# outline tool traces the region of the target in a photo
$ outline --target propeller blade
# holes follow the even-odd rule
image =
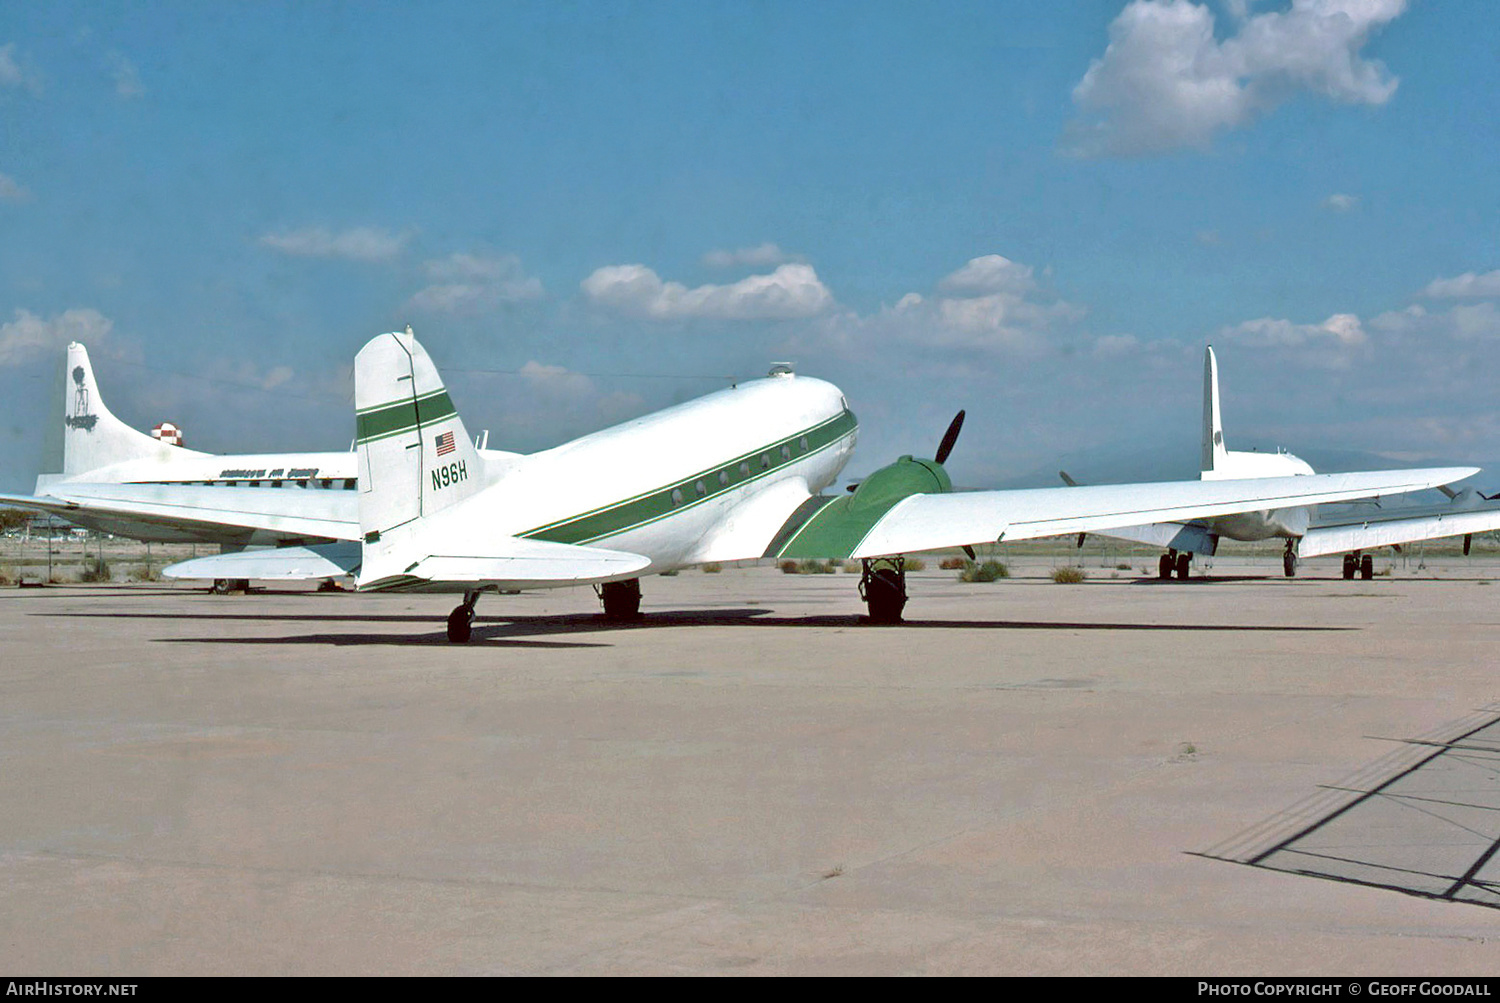
[[[934,459],[940,465],[944,464],[952,450],[960,432],[965,418],[965,410],[960,410],[950,424],[941,441]]]
[[[973,547],[968,545],[963,545],[961,548],[970,561],[977,559],[976,553]]]

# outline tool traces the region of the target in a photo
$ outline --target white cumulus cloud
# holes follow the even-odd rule
[[[394,234],[375,227],[358,227],[336,232],[323,227],[308,227],[263,235],[259,242],[263,245],[293,256],[335,258],[363,261],[378,261],[390,259],[398,255],[408,238],[407,234]]]
[[[939,289],[952,293],[981,295],[999,293],[1024,294],[1035,288],[1033,269],[997,254],[991,254],[972,259],[959,269],[940,280]]]
[[[501,304],[522,302],[543,297],[544,289],[540,279],[525,275],[519,258],[515,255],[483,256],[456,252],[446,258],[427,262],[423,267],[431,283],[412,296],[408,304],[418,309],[449,313],[473,313],[493,308]]]
[[[795,260],[795,256],[786,253],[775,243],[767,242],[751,247],[728,250],[713,250],[703,256],[703,264],[716,268],[745,267],[754,267],[758,268],[771,267]]]
[[[536,389],[551,394],[568,397],[584,397],[595,393],[595,383],[586,375],[572,371],[563,366],[543,363],[531,359],[519,371],[520,375]]]
[[[1219,338],[1248,347],[1293,347],[1311,344],[1331,344],[1343,346],[1362,345],[1368,340],[1359,317],[1353,314],[1334,314],[1320,324],[1299,324],[1284,319],[1262,318],[1247,321],[1220,330]]]
[[[8,175],[0,174],[0,201],[17,202],[29,201],[31,197],[31,192]]]
[[[146,89],[140,79],[137,68],[129,59],[117,52],[111,52],[107,58],[111,75],[114,81],[116,94],[120,97],[128,100],[144,96]]]
[[[718,285],[709,284],[691,288],[676,282],[664,282],[651,268],[637,264],[601,267],[581,283],[582,290],[593,303],[635,316],[664,320],[699,318],[740,320],[801,318],[813,316],[833,306],[833,297],[809,264],[784,264],[768,274],[753,275],[732,284]]]
[[[41,81],[38,75],[23,67],[16,59],[14,42],[0,47],[0,88],[22,88],[35,95],[41,92]]]
[[[1240,17],[1237,32],[1221,40],[1215,34],[1215,16],[1208,6],[1186,0],[1132,0],[1109,27],[1109,44],[1102,58],[1094,60],[1072,95],[1082,118],[1071,124],[1065,142],[1073,153],[1083,156],[1152,154],[1187,147],[1206,148],[1216,133],[1243,125],[1276,106],[1297,90],[1306,90],[1339,102],[1377,106],[1389,100],[1399,83],[1382,64],[1359,55],[1372,32],[1403,13],[1407,0],[1293,0],[1289,9]]]
[[[47,320],[23,309],[16,309],[13,320],[0,325],[0,365],[13,365],[42,353],[63,348],[70,342],[77,341],[93,347],[106,339],[113,327],[112,321],[93,308],[72,308]]]
[[[1337,212],[1349,212],[1357,206],[1359,200],[1357,196],[1341,193],[1335,193],[1328,196],[1320,203],[1323,208]]]
[[[1455,277],[1435,279],[1424,288],[1424,295],[1435,298],[1484,298],[1500,296],[1500,269],[1481,274],[1469,272]]]
[[[936,349],[1004,355],[1033,354],[1044,351],[1054,331],[1082,319],[1085,310],[1039,289],[1032,267],[995,254],[973,258],[962,267],[939,280],[937,295],[928,296],[908,291],[895,304],[868,315],[847,312],[831,317],[821,333],[822,344],[832,350],[868,352],[872,347],[898,344]]]

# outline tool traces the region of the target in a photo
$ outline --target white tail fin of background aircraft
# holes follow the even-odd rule
[[[68,346],[66,361],[66,395],[64,411],[63,475],[70,476],[132,460],[157,459],[167,461],[192,456],[207,455],[167,443],[130,427],[112,414],[102,401],[86,348],[75,341]]]
[[[393,333],[371,340],[357,355],[355,364],[360,530],[365,537],[383,533],[424,516],[431,516],[471,496],[485,485],[483,463],[456,410],[431,359],[409,330],[404,333]]]
[[[1218,378],[1216,358],[1210,345],[1206,351],[1204,366],[1203,416],[1201,470],[1203,479],[1209,479],[1211,472],[1228,468],[1227,451],[1224,443],[1218,389]]]
[[[1214,480],[1310,475],[1315,472],[1306,462],[1291,454],[1281,451],[1266,453],[1251,451],[1228,451],[1224,441],[1220,404],[1217,362],[1213,349],[1210,345],[1206,350],[1204,368],[1203,429],[1200,480]]]

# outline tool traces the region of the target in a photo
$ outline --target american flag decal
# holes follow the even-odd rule
[[[454,432],[450,430],[439,435],[435,439],[436,452],[439,457],[452,453],[456,448]]]

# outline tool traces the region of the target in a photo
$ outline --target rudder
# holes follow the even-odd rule
[[[360,531],[367,539],[424,516],[430,516],[468,497],[484,485],[482,462],[432,362],[408,326],[406,332],[382,334],[365,345],[355,359],[355,387],[358,454]]]
[[[1223,467],[1227,452],[1224,442],[1220,409],[1217,365],[1212,346],[1207,346],[1204,367],[1202,443],[1201,452],[1201,472],[1207,474]]]
[[[67,347],[64,402],[63,475],[72,476],[129,460],[152,459],[170,460],[188,455],[203,455],[156,439],[127,425],[112,414],[102,401],[85,345],[73,341]]]

